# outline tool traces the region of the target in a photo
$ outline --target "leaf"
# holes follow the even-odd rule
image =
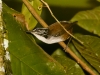
[[[86,8],[93,7],[93,5],[96,5],[94,3],[92,4],[93,3],[86,0],[80,0],[82,1],[78,0],[58,0],[60,1],[52,0],[45,0],[49,5],[63,7],[72,7],[76,8],[74,7],[81,8]]]
[[[8,7],[6,10],[6,7],[3,3],[3,11],[2,16],[3,14],[3,20],[6,26],[5,26],[7,30],[8,38],[9,42],[8,51],[10,52],[11,62],[12,69],[13,73],[13,75],[66,75],[66,72],[63,70],[65,70],[63,66],[59,63],[56,61],[46,53],[36,44],[34,40],[30,39],[30,38],[26,32],[22,30],[24,29],[21,28],[21,26],[15,19],[12,15],[13,14],[9,12],[11,10],[12,12],[13,10],[9,8],[9,10],[8,12]]]
[[[37,22],[37,21],[30,12],[24,4],[23,4],[22,8],[22,12],[25,16],[26,21],[28,24],[28,29],[31,30],[36,26]],[[42,11],[42,2],[41,4],[40,0],[30,0],[29,2],[40,16],[41,13]]]
[[[73,75],[71,74],[76,75],[85,75],[83,71],[79,65],[74,61],[67,56],[66,55],[62,50],[58,49],[52,54],[52,57],[56,59],[61,65],[62,63],[62,65],[65,69],[67,73],[67,75]]]
[[[77,37],[84,42],[85,46],[84,45],[80,45],[80,44],[73,40],[73,42],[76,48],[87,61],[100,73],[100,49],[99,51],[100,47],[99,46],[100,42],[100,38],[95,36],[87,35],[76,34],[75,36]]]
[[[100,0],[96,0],[99,2],[100,2]]]
[[[84,29],[90,32],[99,36],[100,36],[100,28],[99,30],[100,26],[100,13],[99,15],[100,11],[100,7],[98,7],[92,10],[82,11],[76,14],[71,20],[72,21],[78,21],[78,25]]]

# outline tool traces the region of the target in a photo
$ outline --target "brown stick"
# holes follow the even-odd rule
[[[91,75],[97,75],[83,61],[81,61],[81,59],[76,56],[70,49],[70,48],[66,46],[66,44],[64,42],[59,42],[60,45],[65,49],[66,52],[69,53],[86,71],[89,72]],[[36,12],[33,7],[29,3],[27,0],[22,0],[23,2],[32,14],[43,27],[48,27],[48,25],[44,21]],[[66,48],[66,49],[65,48]]]

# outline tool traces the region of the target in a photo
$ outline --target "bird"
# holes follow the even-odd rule
[[[70,38],[70,36],[61,26],[58,22],[56,22],[52,24],[45,28],[36,28],[32,30],[27,31],[27,32],[32,34],[33,35],[41,41],[47,44],[51,44],[61,42],[66,40]],[[73,28],[73,24],[74,26],[77,22],[78,21],[73,22],[67,21],[60,21],[60,22],[63,26],[68,32],[72,33]]]

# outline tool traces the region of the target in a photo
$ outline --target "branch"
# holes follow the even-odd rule
[[[65,49],[66,52],[69,53],[83,67],[83,69],[85,69],[86,71],[89,72],[91,75],[97,75],[83,61],[82,62],[80,58],[77,57],[70,49],[69,47],[67,47],[67,45],[64,42],[59,42],[60,45]],[[27,0],[22,0],[23,2],[32,14],[43,27],[48,27],[48,25],[44,21],[36,12],[33,7],[32,7]],[[66,48],[66,49],[65,48]]]

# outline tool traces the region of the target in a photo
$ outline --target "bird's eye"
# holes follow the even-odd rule
[[[40,29],[36,28],[32,31],[40,31],[38,30]]]
[[[36,29],[32,30],[34,31],[38,30]]]

